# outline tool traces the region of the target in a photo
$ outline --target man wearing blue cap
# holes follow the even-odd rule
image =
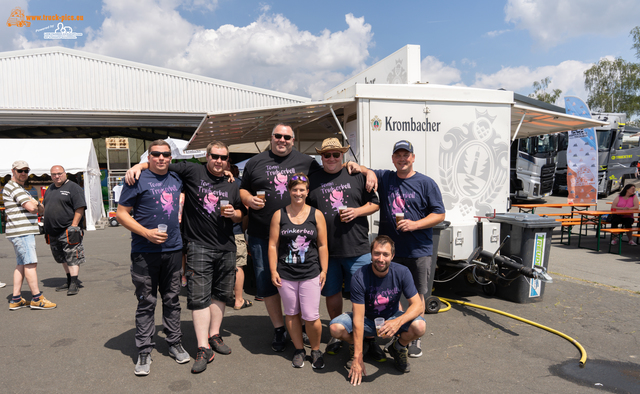
[[[399,140],[393,147],[392,160],[397,171],[383,170],[368,170],[361,166],[362,171],[368,179],[377,181],[380,204],[380,216],[379,235],[388,235],[395,243],[396,251],[394,261],[410,269],[422,304],[422,315],[425,309],[424,301],[431,291],[428,284],[432,266],[432,228],[444,220],[445,211],[440,190],[433,179],[415,171],[413,167],[415,157],[413,145],[408,140]],[[409,344],[408,351],[410,357],[420,357],[422,354],[420,337]]]

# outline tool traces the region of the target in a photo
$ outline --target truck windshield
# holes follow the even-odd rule
[[[598,143],[598,149],[600,152],[605,151],[609,151],[609,149],[611,145],[611,138],[613,134],[613,130],[596,130],[597,137]]]
[[[557,151],[558,147],[557,139],[558,141],[557,135],[543,135],[537,137],[537,153],[551,153]]]
[[[568,148],[568,134],[565,132],[561,133],[557,133],[558,140],[558,150],[560,151],[567,150]]]

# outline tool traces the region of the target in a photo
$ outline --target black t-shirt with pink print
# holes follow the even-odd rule
[[[321,166],[310,156],[294,150],[288,155],[284,157],[277,156],[270,150],[257,155],[247,162],[243,173],[241,187],[254,195],[259,191],[265,191],[266,203],[264,208],[256,210],[249,209],[249,218],[248,235],[265,239],[269,239],[269,229],[272,216],[277,210],[290,204],[290,198],[287,188],[288,181],[292,175],[300,171],[308,175],[322,169]]]
[[[220,215],[220,201],[227,200],[235,209],[246,210],[240,199],[238,183],[234,182],[228,182],[228,177],[216,177],[207,170],[205,165],[188,162],[170,164],[169,169],[179,175],[183,182],[185,197],[185,203],[183,215],[183,239],[220,251],[236,251],[235,239],[232,220]]]
[[[319,255],[317,243],[317,225],[315,215],[317,209],[310,207],[309,214],[303,223],[299,225],[292,223],[288,216],[285,208],[280,209],[281,215],[279,235],[278,256],[277,272],[282,279],[293,281],[301,281],[315,278],[319,275],[321,270],[319,260]]]

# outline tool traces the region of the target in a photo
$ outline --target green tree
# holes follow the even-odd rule
[[[529,97],[551,104],[555,104],[562,92],[560,89],[555,89],[550,93],[546,91],[551,81],[550,77],[546,77],[539,82],[537,81],[533,82],[534,93],[529,94]]]
[[[632,37],[634,42],[631,49],[635,49],[637,58],[640,59],[640,26],[636,26],[635,28],[631,30],[630,34]]]
[[[602,59],[596,64],[584,72],[585,80],[585,86],[589,94],[587,103],[592,110],[606,112],[622,112],[627,113],[628,117],[636,114],[640,114],[640,98],[638,95],[640,87],[640,64],[632,63],[626,61],[621,58],[617,58],[614,60]]]

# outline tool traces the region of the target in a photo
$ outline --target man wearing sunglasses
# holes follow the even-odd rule
[[[422,317],[425,309],[425,293],[428,297],[432,290],[429,285],[434,272],[437,256],[432,256],[432,228],[444,220],[445,210],[441,193],[437,184],[429,177],[414,170],[415,155],[413,145],[408,140],[399,140],[393,147],[391,159],[397,170],[368,170],[361,165],[361,169],[370,183],[377,181],[380,199],[380,219],[379,234],[389,236],[395,243],[396,250],[394,262],[405,265],[411,272],[422,303]],[[421,339],[412,340],[408,347],[408,356],[413,358],[422,356]],[[403,215],[396,218],[396,214]]]
[[[34,309],[54,309],[56,305],[45,298],[39,288],[36,270],[37,266],[37,259],[35,243],[35,235],[39,233],[37,218],[38,214],[44,214],[44,208],[39,201],[35,200],[23,188],[29,176],[29,166],[24,160],[17,160],[12,165],[12,179],[4,186],[3,197],[7,221],[6,226],[6,237],[13,244],[17,259],[17,264],[14,271],[13,284],[13,296],[10,302],[10,310],[15,310],[27,307]],[[21,289],[25,278],[33,296],[31,302],[26,301],[21,295]]]
[[[52,167],[50,171],[53,182],[48,188],[43,199],[43,204],[46,208],[47,214],[44,219],[45,232],[55,261],[63,266],[67,279],[66,283],[56,288],[56,291],[66,291],[68,296],[77,294],[79,290],[78,276],[80,264],[85,262],[84,248],[82,242],[83,233],[80,224],[87,205],[85,201],[83,189],[76,183],[68,180],[63,166],[57,165]]]
[[[150,354],[154,347],[155,320],[154,318],[158,289],[161,296],[163,307],[163,323],[169,355],[179,363],[186,363],[191,359],[181,344],[182,334],[180,324],[181,309],[179,299],[181,276],[182,244],[178,216],[180,194],[182,190],[182,182],[179,177],[168,169],[171,158],[171,149],[168,143],[163,140],[154,140],[149,147],[149,169],[141,172],[138,181],[131,185],[125,184],[121,193],[117,210],[117,221],[132,232],[131,253],[131,274],[137,300],[135,340],[139,353],[134,373],[140,376],[149,375],[151,360]],[[130,216],[133,209],[134,216]]]
[[[249,208],[248,245],[253,261],[257,287],[256,297],[263,298],[275,332],[272,341],[272,349],[277,352],[283,352],[286,347],[286,342],[284,322],[280,296],[277,289],[271,281],[271,276],[268,259],[269,230],[272,216],[278,210],[290,204],[291,200],[287,188],[287,184],[291,176],[296,173],[301,172],[309,175],[321,169],[320,165],[311,157],[293,149],[295,136],[291,126],[284,124],[278,124],[273,128],[271,138],[271,149],[255,156],[247,162],[243,175],[240,191],[243,203]],[[264,192],[264,200],[257,196],[257,192]]]
[[[229,159],[228,146],[221,141],[214,141],[207,146],[207,162],[206,166],[191,162],[185,162],[168,165],[169,170],[176,173],[181,179],[184,185],[185,200],[183,216],[183,228],[187,254],[186,272],[188,293],[187,308],[191,310],[198,346],[196,360],[192,368],[193,373],[203,372],[214,358],[214,351],[226,355],[231,353],[231,349],[224,343],[220,333],[220,329],[224,314],[226,303],[233,300],[236,270],[236,247],[233,224],[241,222],[245,209],[240,198],[238,183],[229,182],[225,174]],[[140,163],[127,172],[125,179],[128,184],[147,163]]]
[[[325,285],[322,290],[322,295],[326,297],[326,305],[331,320],[342,314],[343,301],[342,299],[343,283],[345,292],[350,292],[351,277],[361,267],[371,262],[370,246],[368,236],[369,229],[368,216],[378,211],[379,201],[375,191],[366,191],[366,177],[362,174],[349,174],[348,169],[343,167],[343,154],[347,152],[350,146],[343,147],[337,138],[328,138],[323,141],[320,149],[316,148],[317,153],[321,155],[324,171],[319,171],[310,176],[311,183],[308,200],[310,205],[320,210],[326,218],[329,252],[329,262]],[[375,336],[364,340],[368,345],[368,353],[377,361],[386,361],[385,355],[375,342]],[[330,354],[337,354],[342,344],[340,340],[333,337],[327,345],[326,352]]]

